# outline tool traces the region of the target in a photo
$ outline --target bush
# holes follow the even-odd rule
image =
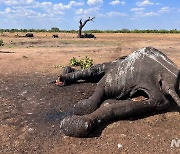
[[[2,39],[0,39],[0,46],[4,46],[4,43]]]
[[[70,65],[75,66],[80,66],[80,60],[79,62],[76,58],[72,57],[74,58],[70,59]]]
[[[84,59],[81,59],[79,60],[73,57],[74,58],[70,59],[70,65],[73,66],[79,66],[82,68],[80,69],[85,69],[91,67],[93,64],[93,60],[90,58],[86,56]]]

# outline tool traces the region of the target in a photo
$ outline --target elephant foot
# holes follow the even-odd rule
[[[86,116],[79,116],[75,115],[75,116],[65,118],[61,123],[60,127],[65,135],[67,136],[80,137],[84,137],[88,135],[92,129],[92,127],[93,121],[89,118]]]

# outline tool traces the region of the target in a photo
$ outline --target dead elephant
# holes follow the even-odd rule
[[[85,80],[93,78],[99,78],[99,81],[93,95],[87,99],[80,101],[71,108],[64,112],[66,116],[61,123],[61,128],[65,135],[79,137],[85,137],[90,133],[92,129],[108,121],[112,120],[116,118],[120,119],[137,115],[166,109],[173,104],[176,104],[180,108],[180,92],[179,88],[180,78],[180,69],[165,55],[160,51],[152,47],[146,47],[135,51],[131,54],[126,57],[121,58],[113,62],[107,63],[102,64],[82,71],[71,70],[71,68],[66,69],[66,73],[63,74],[60,79],[62,83],[67,84],[65,85],[71,84],[81,79]],[[143,99],[135,100],[138,96],[143,96]]]
[[[96,38],[94,34],[90,34],[86,33],[85,34],[80,37],[82,38]]]
[[[34,37],[33,33],[28,33],[24,36],[27,37]]]

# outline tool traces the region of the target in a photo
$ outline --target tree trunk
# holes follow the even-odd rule
[[[78,36],[76,37],[81,38],[82,38],[82,27],[80,27],[78,32]]]
[[[92,20],[96,17],[90,18],[90,17],[87,19],[82,23],[82,19],[79,21],[80,25],[79,24],[79,29],[77,38],[83,38],[82,31],[83,27],[85,26],[88,21],[94,21]]]

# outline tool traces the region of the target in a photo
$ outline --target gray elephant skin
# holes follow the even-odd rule
[[[120,119],[157,111],[165,110],[173,105],[175,105],[179,110],[180,104],[180,92],[179,88],[180,78],[180,69],[164,54],[160,51],[152,47],[144,47],[137,50],[127,56],[122,57],[112,62],[95,65],[88,69],[82,70],[76,70],[70,67],[66,67],[60,78],[62,83],[67,86],[80,80],[94,80],[98,81],[97,86],[92,96],[86,99],[80,101],[72,107],[64,111],[64,117],[61,122],[60,127],[65,135],[77,137],[85,137],[94,129],[106,122],[116,119]],[[141,96],[144,99],[137,99]]]

